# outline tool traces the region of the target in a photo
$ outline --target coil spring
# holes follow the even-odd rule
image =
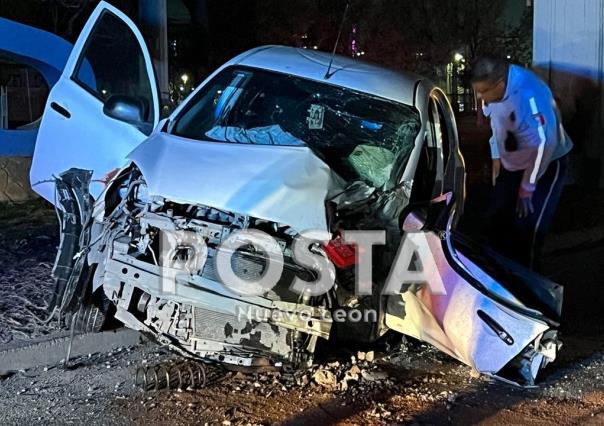
[[[187,390],[200,389],[206,386],[208,381],[206,366],[200,363],[192,361],[181,361],[177,362],[169,361],[153,366],[138,367],[135,376],[135,385],[145,391],[172,390],[170,389]]]

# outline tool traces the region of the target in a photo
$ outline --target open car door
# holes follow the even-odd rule
[[[158,122],[159,116],[158,90],[150,56],[142,36],[133,22],[124,13],[102,0],[88,20],[74,46],[61,77],[49,95],[38,134],[30,174],[30,178],[33,189],[48,201],[53,202],[55,190],[54,178],[72,167],[93,171],[91,193],[94,198],[98,197],[104,186],[101,181],[106,174],[124,164],[126,155],[149,135]]]

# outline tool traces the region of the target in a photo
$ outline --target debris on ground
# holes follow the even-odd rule
[[[315,372],[313,376],[313,380],[319,385],[328,389],[336,389],[338,383],[335,375],[331,371],[324,369],[320,369]]]

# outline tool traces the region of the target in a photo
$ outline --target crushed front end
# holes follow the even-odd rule
[[[156,196],[148,196],[145,182],[136,168],[129,168],[115,179],[103,202],[97,204],[91,229],[92,245],[89,252],[89,262],[96,270],[92,283],[93,291],[100,289],[116,307],[115,317],[128,327],[153,335],[161,342],[184,354],[222,363],[249,367],[298,366],[311,364],[317,338],[329,338],[331,322],[326,298],[301,297],[290,291],[289,286],[296,277],[312,280],[313,272],[297,265],[291,260],[291,244],[295,232],[287,226],[201,205],[173,203]],[[220,283],[214,261],[217,245],[233,233],[245,229],[258,229],[274,237],[284,254],[282,275],[274,289],[260,297],[237,294]],[[259,279],[265,271],[265,258],[250,246],[232,253],[231,264],[234,272],[245,280]],[[203,264],[197,262],[202,257]]]

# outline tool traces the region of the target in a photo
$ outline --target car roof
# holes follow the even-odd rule
[[[416,85],[422,78],[411,73],[401,72],[371,64],[340,55],[334,55],[330,76],[326,77],[329,64],[332,57],[330,53],[309,49],[270,45],[259,47],[248,51],[234,58],[224,66],[239,65],[270,70],[348,88],[409,105],[414,105],[414,96]]]

